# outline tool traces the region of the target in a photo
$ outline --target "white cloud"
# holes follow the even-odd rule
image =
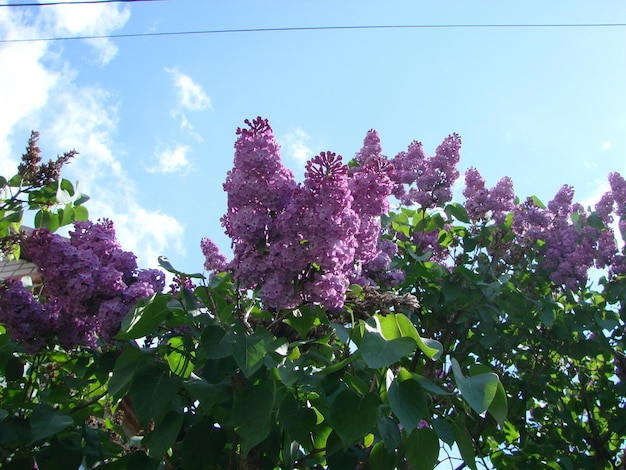
[[[124,213],[116,213],[114,220],[117,238],[124,250],[131,251],[138,256],[138,263],[141,268],[158,268],[158,256],[165,255],[173,248],[176,252],[184,255],[185,249],[182,242],[184,234],[184,226],[175,218],[157,210],[150,211],[131,201]],[[111,211],[110,207],[96,203],[96,211],[105,213]]]
[[[167,174],[188,170],[190,163],[186,156],[190,149],[187,145],[177,144],[173,146],[159,146],[155,152],[156,165],[147,169],[151,173],[162,173]]]
[[[0,101],[2,108],[0,115],[0,174],[12,177],[26,141],[12,142],[17,135],[34,128],[42,131],[41,145],[45,158],[74,148],[81,153],[64,171],[64,176],[73,181],[80,180],[79,190],[90,195],[92,199],[87,205],[92,220],[104,217],[114,220],[120,243],[124,249],[135,251],[140,266],[156,266],[158,255],[165,254],[172,248],[179,253],[184,253],[182,242],[183,225],[173,217],[158,210],[144,207],[137,202],[136,182],[125,173],[123,156],[114,140],[118,124],[117,105],[107,90],[93,86],[78,86],[76,79],[78,72],[68,63],[61,46],[42,43],[0,44]],[[130,10],[110,4],[98,6],[92,5],[74,5],[63,8],[40,8],[35,16],[29,16],[12,9],[0,9],[0,29],[3,38],[21,38],[68,34],[104,34],[122,26],[128,19]],[[102,64],[114,56],[113,44],[102,40],[96,46]]]
[[[295,160],[298,164],[303,165],[313,156],[313,151],[308,144],[311,138],[306,132],[299,128],[296,128],[295,130],[285,135],[282,141],[284,144],[283,148],[285,149],[289,157]]]
[[[202,87],[193,81],[189,76],[182,73],[175,69],[166,68],[165,71],[172,76],[178,96],[179,104],[182,108],[193,111],[199,111],[212,108],[210,97],[205,92]]]
[[[0,174],[11,177],[15,171],[19,156],[12,153],[10,137],[15,130],[18,123],[28,116],[32,117],[31,122],[36,120],[35,114],[47,101],[51,88],[57,83],[61,73],[50,70],[43,66],[41,62],[47,52],[47,43],[19,43],[15,44],[4,44],[0,46],[0,101],[2,108],[0,115]],[[32,37],[37,35],[37,29],[25,22],[29,19],[23,15],[13,13],[10,8],[0,8],[0,31],[4,31],[3,37],[7,39],[15,39]],[[26,142],[20,142],[20,154],[22,149]]]
[[[179,126],[181,130],[187,135],[191,137],[198,142],[203,142],[204,140],[200,134],[196,132],[193,126],[186,116],[186,114],[179,110],[172,110],[170,113],[171,117],[175,119],[179,119]]]
[[[602,145],[602,149],[605,150],[610,150],[612,147],[612,142],[610,141],[605,141]]]
[[[43,8],[40,17],[42,24],[52,34],[56,36],[64,35],[97,36],[106,35],[124,26],[130,17],[130,9],[115,3],[104,3],[100,5],[94,4],[60,5],[50,8]],[[117,46],[108,38],[86,40],[98,53],[97,64],[106,65],[117,53]]]

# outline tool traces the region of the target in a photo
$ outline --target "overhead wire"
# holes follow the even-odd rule
[[[603,28],[626,27],[626,23],[555,23],[553,24],[427,24],[405,25],[371,25],[337,26],[284,27],[264,28],[254,28],[177,31],[111,34],[101,35],[72,36],[56,37],[1,39],[0,43],[40,42],[65,41],[92,39],[119,39],[126,38],[172,36],[246,33],[280,32],[299,31],[357,30],[386,29],[470,29],[515,28]],[[155,1],[153,0],[123,0],[127,1]]]

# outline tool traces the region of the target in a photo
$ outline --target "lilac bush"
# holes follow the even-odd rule
[[[0,322],[7,324],[9,331],[29,349],[39,349],[44,346],[45,340],[55,338],[67,350],[79,344],[95,348],[98,344],[110,341],[119,329],[122,318],[138,299],[149,297],[163,289],[165,281],[164,274],[158,270],[138,270],[135,255],[122,249],[116,239],[113,223],[106,219],[98,223],[86,222],[77,222],[69,240],[52,233],[46,228],[37,229],[25,240],[30,259],[39,267],[44,279],[44,292],[40,297],[41,303],[36,301],[30,291],[14,280],[3,281],[0,294],[0,303],[19,306],[18,310],[31,320],[20,325],[29,325],[28,331],[19,325],[19,316],[7,308],[0,309]]]

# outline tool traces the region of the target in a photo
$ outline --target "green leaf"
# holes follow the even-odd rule
[[[170,273],[177,274],[184,277],[191,278],[197,278],[204,279],[206,278],[202,273],[189,274],[185,273],[174,268],[169,261],[167,257],[163,256],[158,256],[158,262],[161,267]]]
[[[335,399],[330,407],[328,419],[333,429],[339,436],[345,448],[346,448],[363,438],[376,424],[378,416],[378,409],[379,399],[377,395],[370,393],[361,398],[355,393],[349,390],[343,390]]]
[[[250,449],[264,440],[269,436],[271,429],[271,421],[275,395],[274,382],[271,380],[265,379],[256,384],[252,384],[246,387],[235,400],[233,407],[233,422],[237,433],[241,438],[242,454],[247,455]]]
[[[505,390],[500,380],[498,380],[497,389],[495,396],[488,409],[488,412],[492,415],[502,429],[504,425],[508,412],[507,398]]]
[[[278,420],[292,440],[296,441],[303,445],[309,444],[310,440],[310,434],[316,425],[317,419],[316,413],[310,408],[303,407],[299,406],[293,394],[289,393],[284,398],[280,406],[278,414]]]
[[[58,211],[59,221],[60,219],[60,225],[63,226],[73,223],[75,219],[75,210],[72,206],[68,204],[65,208]]]
[[[454,430],[451,424],[444,418],[440,418],[432,420],[432,425],[434,429],[437,434],[438,438],[447,444],[451,447],[455,441],[455,435]]]
[[[409,337],[413,339],[421,351],[429,358],[436,361],[441,355],[443,351],[443,347],[440,342],[431,339],[421,338],[415,327],[409,318],[403,314],[390,314],[385,316],[375,315],[375,317],[379,319],[384,337],[388,339],[393,339],[399,337]]]
[[[201,336],[201,343],[206,355],[210,359],[219,359],[232,355],[232,348],[233,338],[232,334],[228,334],[219,326],[212,325],[207,327],[206,327]]]
[[[43,211],[42,223],[44,227],[48,228],[52,232],[56,232],[60,226],[59,216],[55,213],[47,211]]]
[[[461,371],[458,361],[454,358],[451,359],[454,377],[461,394],[465,400],[479,415],[483,416],[492,402],[496,394],[499,381],[498,376],[494,373],[484,373],[468,377],[464,377]]]
[[[394,453],[388,451],[384,442],[379,442],[373,446],[370,452],[369,459],[369,468],[379,470],[394,470],[396,467],[396,458]]]
[[[114,338],[124,340],[131,340],[143,337],[153,332],[165,319],[169,311],[167,304],[170,296],[163,294],[156,294],[147,299],[139,299],[136,306],[126,314],[122,321],[120,332]]]
[[[437,466],[440,449],[439,439],[435,431],[429,428],[416,429],[411,432],[406,441],[406,457],[410,465],[412,470],[431,470]]]
[[[69,193],[71,197],[75,194],[75,190],[73,184],[69,180],[62,178],[59,182],[59,188],[64,190]]]
[[[212,384],[192,373],[190,377],[184,381],[184,386],[193,396],[193,398],[199,401],[204,409],[209,410],[215,405],[228,402],[231,398],[231,390],[229,385],[222,383]]]
[[[177,336],[169,339],[167,343],[168,347],[168,352],[164,355],[172,372],[184,378],[188,378],[194,370],[194,364],[192,361],[195,357],[195,351],[189,349],[187,346],[183,337]]]
[[[54,435],[70,426],[74,424],[73,418],[68,414],[64,412],[54,410],[51,406],[44,404],[40,404],[35,406],[29,418],[32,433],[31,440],[31,444]]]
[[[88,210],[84,206],[80,206],[76,205],[76,201],[75,200],[74,215],[75,221],[87,221],[89,218]]]
[[[234,340],[233,347],[233,355],[238,365],[246,377],[249,377],[257,371],[263,364],[265,356],[270,352],[273,352],[274,340],[273,336],[266,330],[262,328],[258,328],[250,335],[246,333],[240,324],[232,330]]]
[[[108,392],[114,399],[118,399],[126,394],[132,380],[135,374],[140,367],[144,365],[146,358],[137,347],[129,346],[124,350],[115,363],[113,374],[108,384]]]
[[[469,217],[467,211],[463,205],[459,203],[451,203],[446,206],[444,210],[448,217],[452,217],[452,216],[461,222],[466,223],[470,223]]]
[[[456,442],[464,462],[472,470],[477,470],[477,467],[475,459],[475,452],[471,437],[464,425],[457,422],[451,422]]]
[[[193,425],[189,431],[185,435],[183,443],[183,464],[182,468],[186,469],[203,470],[213,470],[216,468],[215,463],[218,459],[225,445],[225,437],[223,429],[215,428],[212,422],[205,418]]]
[[[20,211],[10,212],[9,214],[4,216],[0,221],[0,223],[16,223],[22,221],[23,211],[19,210]]]
[[[293,310],[285,319],[284,321],[297,332],[302,339],[306,338],[309,331],[314,327],[322,323],[318,317],[318,311],[313,308],[304,307],[297,310]]]
[[[422,388],[417,381],[411,379],[402,381],[395,379],[389,388],[388,393],[388,398],[393,412],[398,418],[403,427],[408,432],[416,428],[419,422],[427,413],[427,407],[426,398]]]
[[[415,348],[415,341],[411,338],[405,337],[387,340],[383,335],[378,317],[374,316],[369,319],[364,325],[365,329],[362,342],[359,347],[359,351],[367,365],[372,368],[380,368],[389,366],[414,352]]]
[[[384,441],[387,448],[392,449],[398,448],[401,444],[401,436],[399,428],[397,423],[390,418],[385,416],[380,412],[378,417],[377,422],[378,431],[382,440]]]
[[[89,200],[91,198],[87,195],[82,193],[78,193],[75,198],[73,202],[74,206],[81,206]]]
[[[184,416],[183,413],[171,410],[167,414],[155,428],[149,436],[148,444],[149,456],[157,460],[161,460],[163,456],[172,446],[176,440],[182,426]]]
[[[175,376],[171,376],[156,366],[146,365],[137,371],[129,389],[129,394],[134,407],[137,418],[141,426],[146,426],[151,419],[158,420],[167,410],[166,406],[171,399],[176,395],[180,382]]]
[[[538,197],[533,195],[530,198],[535,205],[541,209],[546,209],[546,207],[543,203]]]
[[[425,390],[433,393],[439,395],[452,395],[451,393],[438,386],[428,379],[418,374],[413,373],[412,375],[422,387]]]

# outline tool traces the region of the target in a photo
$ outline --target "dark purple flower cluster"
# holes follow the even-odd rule
[[[32,261],[39,267],[44,279],[44,292],[38,302],[22,287],[13,281],[5,281],[1,303],[10,294],[16,297],[10,308],[0,310],[1,322],[7,324],[10,332],[18,340],[37,348],[43,346],[40,338],[56,338],[63,347],[68,349],[78,345],[96,347],[99,340],[107,341],[112,338],[119,329],[122,318],[139,298],[149,297],[164,288],[165,276],[160,270],[137,270],[135,255],[122,250],[116,239],[113,224],[106,219],[98,223],[77,222],[69,240],[52,233],[46,229],[35,230],[26,241],[27,251]],[[13,327],[15,313],[30,310],[33,318],[38,318],[37,323],[27,330]],[[21,288],[20,297],[15,293]]]
[[[388,198],[393,187],[391,165],[381,154],[380,142],[375,131],[369,132],[356,159],[361,165],[349,172],[341,157],[331,152],[322,152],[307,162],[304,183],[296,184],[290,171],[282,166],[279,149],[267,120],[258,117],[253,122],[247,121],[248,129],[238,129],[234,168],[228,174],[224,188],[228,195],[228,212],[221,221],[233,243],[234,258],[228,265],[241,288],[259,288],[262,301],[268,308],[292,308],[304,302],[316,303],[328,308],[341,308],[345,300],[345,293],[360,266],[378,256],[377,244],[380,231],[380,215],[388,211]],[[213,266],[217,251],[203,247],[208,265]]]
[[[425,209],[443,206],[452,199],[452,186],[459,176],[457,165],[460,159],[461,139],[456,133],[448,136],[436,150],[435,155],[425,158],[421,143],[413,142],[409,147],[407,152],[401,152],[393,158],[392,162],[395,169],[393,180],[395,184],[393,193],[405,206],[416,204]],[[404,186],[409,186],[409,190]]]

